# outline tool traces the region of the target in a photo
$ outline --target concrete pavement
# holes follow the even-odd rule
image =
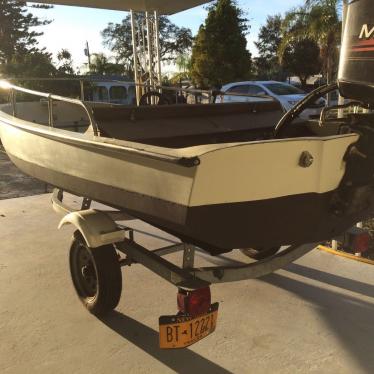
[[[219,323],[215,333],[192,347],[181,351],[161,351],[158,347],[158,316],[176,312],[176,289],[138,264],[123,270],[123,293],[119,308],[106,320],[99,320],[87,313],[78,301],[71,283],[68,265],[68,251],[72,229],[56,230],[60,217],[53,213],[48,195],[30,197],[0,201],[0,373],[112,373],[255,373],[374,373],[374,270],[372,266],[337,257],[316,250],[285,269],[259,280],[212,286],[213,301],[220,301]],[[131,226],[154,235],[149,236],[138,233],[137,237],[140,242],[154,248],[166,243],[156,236],[172,238],[138,221],[130,221]],[[180,257],[172,254],[171,259],[180,261]],[[235,258],[245,259],[238,253]]]

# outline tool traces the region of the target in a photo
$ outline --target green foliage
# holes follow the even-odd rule
[[[57,56],[58,64],[57,71],[59,76],[65,76],[74,75],[75,73],[73,66],[72,56],[70,52],[66,49],[62,49],[62,50],[58,52]]]
[[[107,27],[101,32],[104,40],[104,45],[108,47],[114,55],[117,63],[123,64],[128,72],[132,72],[133,60],[133,48],[132,43],[131,20],[130,16],[128,16],[119,24],[109,23]],[[190,29],[176,26],[165,16],[160,16],[159,23],[161,57],[162,61],[174,62],[177,57],[178,56],[187,52],[192,47],[192,34]],[[144,15],[140,13],[136,13],[135,16],[137,24],[141,24],[145,22]],[[144,36],[145,43],[147,43],[146,32]]]
[[[179,86],[181,83],[182,82],[191,80],[190,79],[189,74],[186,72],[180,72],[173,75],[170,80],[170,84],[173,86]]]
[[[175,62],[177,67],[180,72],[187,74],[191,68],[191,59],[190,55],[185,53],[186,54],[181,54],[178,56],[177,57]]]
[[[292,43],[285,49],[281,58],[282,67],[292,75],[296,75],[300,80],[303,87],[305,87],[308,78],[313,75],[319,73],[321,65],[320,60],[320,50],[318,45],[315,41],[308,39],[303,39]]]
[[[42,79],[34,80],[29,80],[29,78],[39,78],[72,77],[70,69],[66,70],[66,66],[56,68],[52,61],[51,55],[42,51],[33,51],[35,52],[14,56],[8,64],[0,64],[0,77],[1,75],[18,79],[14,82],[20,84],[24,87],[44,92],[49,92],[64,96],[79,97],[80,89],[78,82],[62,81],[46,81]],[[22,101],[39,100],[39,97],[18,93],[17,98],[18,101]]]
[[[286,15],[283,25],[283,30],[284,36],[280,48],[280,55],[283,55],[284,51],[291,43],[305,39],[313,40],[317,43],[320,49],[320,53],[322,64],[322,68],[328,81],[332,80],[336,73],[338,65],[338,48],[340,44],[341,30],[341,21],[339,15],[339,9],[341,5],[341,0],[306,0],[305,5],[293,10]]]
[[[343,2],[347,2],[347,4],[349,0],[305,0],[305,5],[308,7],[318,6],[327,7],[332,7],[334,8],[340,13],[342,9]]]
[[[27,11],[27,6],[25,1],[7,0],[0,0],[0,64],[9,63],[15,56],[19,56],[23,54],[30,53],[39,52],[37,45],[37,37],[43,34],[35,30],[35,27],[49,24],[51,21],[44,21],[40,20]]]
[[[285,76],[286,75],[279,62],[278,54],[278,50],[282,40],[282,24],[283,20],[280,14],[273,16],[268,16],[265,25],[261,27],[258,37],[258,41],[254,43],[258,49],[259,55],[255,60],[255,67],[257,79],[262,80],[284,80]]]
[[[195,39],[192,51],[191,68],[191,76],[195,84],[202,88],[219,87],[228,82],[239,80],[245,80],[250,78],[252,65],[250,52],[247,49],[246,33],[249,28],[241,10],[237,7],[235,2],[231,0],[219,0],[210,7],[208,15],[204,25],[200,27],[198,34]]]
[[[52,62],[51,55],[44,50],[39,49],[37,39],[44,33],[36,31],[36,27],[46,25],[51,21],[43,21],[34,16],[28,11],[28,7],[25,1],[5,0],[0,0],[0,75],[14,77],[52,77],[58,72]],[[32,6],[44,9],[48,9],[51,7],[44,5]]]
[[[92,54],[90,68],[88,74],[108,76],[118,75],[122,75],[126,74],[125,67],[121,64],[110,62],[108,58],[102,53]]]
[[[57,71],[55,67],[52,62],[51,55],[47,53],[40,51],[35,51],[24,54],[18,54],[11,57],[10,61],[6,64],[0,64],[0,74],[5,76],[14,77],[40,77],[44,78],[51,77],[55,76]]]

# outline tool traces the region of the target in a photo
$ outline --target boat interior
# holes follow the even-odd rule
[[[91,108],[101,136],[109,138],[168,148],[184,148],[198,145],[256,141],[273,138],[275,126],[284,114],[279,102],[265,102],[217,104],[176,105],[152,106],[129,106],[87,102]],[[59,101],[53,101],[53,119],[54,127],[70,131],[92,134],[87,116],[83,108],[71,103]],[[341,119],[331,119],[322,125],[318,119],[307,119],[299,117],[282,137],[321,137],[341,134],[347,120]],[[18,102],[16,108],[17,118],[30,122],[48,126],[48,100],[41,100],[32,102]],[[2,110],[11,115],[11,105],[4,105]]]

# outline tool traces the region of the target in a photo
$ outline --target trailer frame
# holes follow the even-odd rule
[[[64,191],[56,189],[53,194],[52,203],[56,212],[65,215],[58,228],[68,224],[74,225],[80,232],[90,248],[95,248],[112,243],[118,251],[126,255],[126,258],[120,261],[121,266],[130,266],[134,264],[140,264],[175,286],[187,290],[195,290],[207,287],[213,284],[232,282],[258,278],[269,274],[296,260],[317,247],[319,243],[312,243],[296,246],[290,246],[282,250],[277,254],[265,259],[256,262],[246,263],[237,263],[227,266],[194,267],[195,253],[202,249],[187,243],[178,243],[153,250],[149,250],[136,242],[134,230],[117,222],[129,216],[125,212],[117,211],[104,211],[91,208],[91,200],[84,198],[81,210],[74,210],[63,202]],[[180,267],[163,258],[164,255],[183,251],[183,263]]]

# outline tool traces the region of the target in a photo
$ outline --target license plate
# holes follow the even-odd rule
[[[219,303],[211,304],[211,307],[208,313],[194,318],[186,316],[163,316],[159,318],[160,348],[164,349],[183,348],[191,345],[206,337],[215,331],[217,323],[218,311]]]

